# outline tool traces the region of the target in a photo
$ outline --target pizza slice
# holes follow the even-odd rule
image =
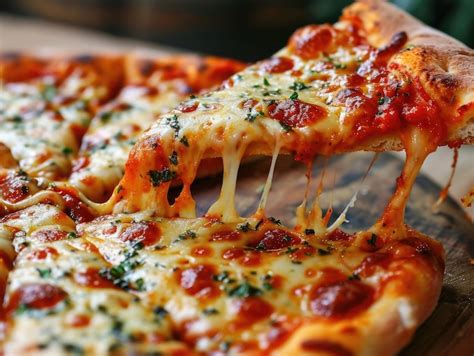
[[[115,211],[134,211],[152,209],[160,216],[195,217],[195,210],[190,187],[201,161],[214,157],[223,157],[224,178],[220,197],[207,214],[220,217],[225,221],[238,221],[239,217],[234,207],[235,184],[240,160],[245,156],[261,154],[276,156],[280,153],[290,153],[303,162],[310,164],[316,155],[328,155],[357,150],[381,151],[406,149],[407,160],[394,195],[378,227],[404,235],[404,208],[413,182],[426,156],[440,145],[456,146],[473,142],[474,93],[474,76],[472,70],[474,52],[455,40],[426,26],[389,4],[377,1],[360,1],[346,9],[340,21],[334,25],[311,25],[294,32],[287,46],[270,59],[262,61],[234,75],[218,89],[183,102],[179,107],[164,115],[143,135],[131,152],[124,176],[106,210],[116,203]],[[300,211],[300,229],[311,228],[324,231],[320,212],[316,206],[312,212]],[[183,184],[182,192],[172,205],[167,198],[170,185],[177,181]]]
[[[82,141],[80,152],[74,162],[73,171],[68,181],[90,199],[96,202],[102,202],[108,199],[122,177],[126,160],[131,149],[137,139],[155,120],[158,115],[175,107],[184,99],[193,94],[217,85],[237,71],[243,68],[243,64],[236,61],[212,57],[184,56],[173,56],[153,60],[133,57],[125,57],[125,85],[121,90],[117,98],[103,107],[92,121]]]
[[[106,262],[95,247],[76,233],[74,221],[55,206],[39,204],[3,218],[0,233],[3,251],[8,251],[8,256],[2,253],[2,261],[8,265],[15,255],[15,267],[9,274],[7,284],[2,274],[2,286],[6,288],[5,301],[2,311],[4,327],[3,350],[4,354],[90,354],[161,353],[173,355],[191,354],[186,345],[172,339],[169,317],[158,309],[144,307],[138,298],[116,286],[101,275],[101,270],[110,270],[111,266]],[[136,253],[132,246],[127,253],[131,256]]]

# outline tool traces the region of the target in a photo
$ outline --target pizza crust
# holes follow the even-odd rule
[[[474,144],[474,51],[460,42],[441,32],[431,28],[398,8],[386,2],[378,0],[360,0],[345,9],[342,18],[349,20],[355,17],[359,20],[366,34],[370,44],[379,47],[389,43],[393,36],[403,31],[408,35],[407,49],[401,51],[392,57],[391,64],[398,65],[402,70],[418,80],[426,91],[438,104],[447,120],[458,122],[456,129],[449,133],[448,144],[462,143],[467,144]],[[401,145],[393,142],[386,142],[387,147],[397,147]]]
[[[401,266],[396,266],[370,278],[376,278],[376,284],[386,284],[376,302],[362,314],[351,319],[333,320],[326,323],[315,322],[305,324],[294,332],[290,338],[277,350],[277,354],[320,355],[390,355],[398,352],[409,343],[418,327],[430,316],[437,304],[442,287],[444,264],[444,253],[440,243],[432,240],[428,237],[412,229],[408,229],[410,236],[422,239],[428,243],[434,251],[439,264],[428,265],[418,263],[417,259],[406,260]],[[305,343],[316,347],[311,349],[304,348]]]

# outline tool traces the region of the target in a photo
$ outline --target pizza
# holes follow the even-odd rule
[[[76,86],[79,97],[91,95],[82,108],[89,121],[76,139],[70,159],[58,168],[28,160],[34,151],[25,146],[23,156],[16,153],[12,144],[0,138],[4,175],[1,182],[3,211],[0,224],[3,333],[4,354],[32,353],[123,354],[265,354],[372,355],[396,353],[411,340],[417,327],[432,313],[440,294],[445,264],[443,245],[404,224],[405,207],[415,179],[425,158],[443,144],[454,148],[474,142],[474,52],[457,41],[426,26],[386,2],[364,0],[349,6],[335,25],[309,25],[293,33],[286,47],[270,58],[247,67],[232,61],[213,59],[208,70],[199,70],[191,60],[184,61],[177,77],[159,64],[125,66],[120,75],[103,74],[89,63],[78,67],[90,74],[88,84]],[[290,154],[308,166],[308,188],[311,180],[310,168],[315,157],[362,150],[378,152],[404,149],[407,158],[394,193],[378,220],[366,230],[350,234],[341,229],[347,209],[353,205],[356,195],[338,218],[330,209],[324,212],[315,198],[311,205],[305,195],[296,212],[296,226],[288,227],[265,213],[277,155]],[[240,217],[235,207],[235,189],[239,166],[244,158],[264,155],[273,157],[258,209],[251,216]],[[34,122],[48,109],[36,114],[34,106],[47,105],[43,82],[31,81],[32,73],[55,67],[55,62],[19,59],[5,81],[31,87],[35,105],[28,99],[6,108],[15,112],[25,105]],[[204,216],[197,216],[191,186],[198,176],[220,168],[224,169],[220,196]],[[26,142],[35,135],[18,134],[8,113],[5,126]],[[180,194],[171,202],[168,196],[171,186],[180,187]],[[224,82],[212,89],[217,77]],[[192,90],[180,91],[183,83]],[[57,112],[65,106],[58,101]]]

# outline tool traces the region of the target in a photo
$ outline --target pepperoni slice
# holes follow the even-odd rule
[[[233,230],[222,230],[224,231],[219,231],[212,234],[210,240],[215,242],[218,241],[235,241],[239,240],[240,236],[240,232]]]
[[[249,245],[259,250],[267,251],[283,249],[301,242],[301,240],[298,236],[291,234],[291,233],[281,229],[272,229],[264,232],[263,236],[259,242],[255,243]]]
[[[153,222],[138,222],[132,224],[120,235],[120,239],[125,242],[140,242],[147,246],[152,245],[159,241],[161,233],[159,226]]]
[[[332,45],[334,36],[334,29],[328,25],[309,25],[297,30],[291,37],[289,41],[289,49],[299,56],[304,59],[310,59],[318,57],[322,51],[328,50],[331,45]]]
[[[39,230],[34,232],[31,236],[31,238],[33,238],[41,242],[50,242],[62,240],[67,238],[67,232],[61,230],[53,229],[42,229],[44,230]]]
[[[278,103],[273,103],[268,106],[268,113],[270,117],[290,127],[305,127],[327,116],[326,110],[319,106],[303,102],[297,99],[293,100],[289,99]]]
[[[114,284],[110,281],[99,274],[99,270],[95,268],[88,268],[87,270],[76,273],[74,278],[76,282],[80,285],[92,288],[116,288]]]
[[[196,102],[188,103],[183,103],[179,105],[176,109],[184,113],[194,112],[197,108],[199,105],[199,103],[195,101]]]
[[[28,255],[28,259],[33,260],[41,260],[45,259],[49,256],[56,256],[58,255],[58,251],[54,248],[50,247],[44,247],[46,248],[39,249],[32,252]]]
[[[247,327],[261,320],[268,318],[273,312],[273,306],[264,300],[258,297],[247,297],[245,298],[239,299],[232,301],[232,306],[236,311],[237,317],[233,325],[239,329]]]
[[[27,197],[29,193],[28,178],[24,175],[14,175],[10,174],[0,178],[0,193],[3,198],[8,201],[15,203],[22,200]]]
[[[315,288],[310,292],[310,300],[309,304],[311,310],[315,315],[323,317],[346,317],[357,313],[367,308],[373,302],[374,294],[373,288],[357,280],[346,280],[327,285],[323,285]]]
[[[178,272],[178,282],[183,289],[185,290],[187,294],[194,296],[200,299],[209,299],[218,296],[220,293],[218,286],[213,277],[217,274],[216,270],[213,266],[201,264],[203,265],[197,265],[191,268],[183,270]]]
[[[269,59],[262,62],[261,66],[263,70],[269,73],[280,73],[285,72],[292,69],[294,65],[293,61],[291,58],[285,57],[273,57]]]
[[[43,309],[52,308],[67,297],[67,293],[62,289],[54,285],[33,283],[21,286],[12,293],[7,308],[8,312],[12,312],[22,305],[28,308],[37,309]]]
[[[64,189],[55,189],[55,191],[59,193],[63,198],[65,203],[66,209],[66,214],[70,216],[75,222],[80,223],[88,222],[94,219],[94,216],[87,206],[87,205],[82,202],[77,195],[77,193],[72,190]]]

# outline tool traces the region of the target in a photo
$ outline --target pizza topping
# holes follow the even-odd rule
[[[103,277],[98,269],[94,268],[88,268],[87,270],[76,273],[74,278],[76,282],[80,285],[92,288],[115,288],[115,285],[109,280]]]
[[[270,117],[291,128],[308,126],[321,119],[327,115],[326,111],[321,107],[316,105],[303,102],[294,97],[279,103],[273,103],[268,106],[268,113]]]
[[[287,57],[273,57],[263,62],[262,62],[261,66],[263,70],[269,73],[282,73],[292,69],[294,64],[292,59]]]
[[[218,286],[214,280],[214,275],[216,275],[216,270],[214,266],[202,264],[183,270],[179,270],[177,274],[178,283],[186,292],[188,294],[202,300],[214,298],[220,294]]]
[[[357,280],[347,280],[320,286],[315,286],[310,293],[310,299],[309,306],[314,315],[325,317],[346,317],[352,315],[365,309],[373,302],[374,290],[369,286]]]
[[[68,321],[69,323],[72,327],[79,328],[87,327],[89,325],[91,317],[87,315],[83,314],[74,314]]]
[[[42,229],[37,231],[36,231],[30,236],[33,238],[39,241],[44,243],[46,242],[50,242],[62,240],[67,238],[67,232],[61,230],[55,229]]]
[[[65,212],[75,221],[79,223],[89,222],[95,218],[94,214],[91,211],[85,203],[80,200],[76,192],[71,189],[58,188],[54,188],[54,191],[58,192],[62,197],[64,201],[66,208]]]
[[[30,191],[29,185],[30,181],[26,172],[21,170],[15,174],[8,174],[0,178],[0,191],[1,197],[10,202],[14,203],[22,200],[27,197]]]
[[[331,46],[335,37],[334,30],[330,25],[310,25],[297,30],[291,37],[288,46],[290,51],[294,52],[297,55],[304,59],[312,59],[318,57],[323,51],[327,51]]]
[[[34,283],[30,284],[25,284],[14,291],[11,295],[8,303],[7,310],[11,312],[21,309],[43,309],[52,308],[62,301],[67,297],[67,293],[59,287],[49,284],[43,284]]]
[[[224,241],[238,241],[240,238],[240,234],[238,231],[232,230],[222,230],[224,231],[219,231],[212,234],[210,239],[208,240],[211,241],[215,242]]]
[[[297,236],[291,233],[281,229],[273,229],[271,230],[267,230],[263,233],[263,237],[257,242],[254,242],[248,245],[253,247],[257,250],[266,251],[278,250],[287,248],[293,245],[295,245],[301,242],[301,239]]]
[[[134,243],[139,242],[146,246],[152,245],[159,241],[161,233],[159,226],[153,222],[144,222],[133,223],[122,232],[119,237],[121,241]]]
[[[257,322],[265,319],[269,317],[273,312],[273,308],[271,304],[260,298],[255,296],[249,296],[244,298],[233,300],[231,306],[231,310],[233,310],[236,315],[236,319],[233,323],[233,327],[240,329],[248,327],[253,324]]]

